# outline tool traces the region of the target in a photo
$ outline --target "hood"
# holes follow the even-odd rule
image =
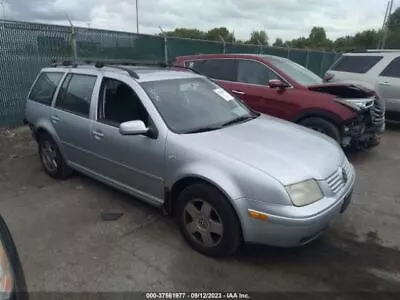
[[[327,83],[325,84],[311,85],[307,87],[311,91],[323,93],[330,94],[339,98],[348,99],[356,99],[369,98],[375,96],[375,92],[361,85],[353,84],[343,84]]]
[[[337,143],[330,138],[317,132],[295,124],[269,116],[262,115],[253,120],[221,129],[202,133],[182,135],[183,138],[197,146],[202,145],[205,151],[215,151],[259,170],[275,178],[285,185],[303,181],[312,178],[319,180],[325,179],[335,171],[343,163],[344,153]]]

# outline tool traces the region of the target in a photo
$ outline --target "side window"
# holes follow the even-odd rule
[[[266,66],[256,61],[248,60],[238,60],[238,70],[237,81],[239,82],[252,84],[263,85],[267,85],[268,81],[274,79],[280,79],[275,73]]]
[[[28,98],[31,100],[47,105],[51,105],[54,94],[59,83],[64,73],[58,72],[42,72],[32,89]]]
[[[98,114],[98,121],[106,123],[110,125],[117,126],[121,123],[134,120],[142,120],[147,126],[148,120],[148,115],[138,96],[136,94],[128,85],[118,80],[109,78],[104,78],[102,83],[99,97]]]
[[[64,81],[58,95],[55,107],[81,116],[88,117],[89,115],[90,104],[95,83],[97,79],[97,76],[78,74],[69,74]]]
[[[336,71],[362,74],[367,72],[379,62],[383,57],[381,56],[360,56],[344,55],[332,66],[331,70]]]
[[[235,79],[236,67],[236,63],[234,59],[208,59],[210,60],[205,60],[189,61],[185,62],[185,66],[192,68],[196,71],[204,75],[215,79],[220,80],[234,81]]]
[[[384,69],[380,75],[381,76],[391,77],[400,78],[400,57],[397,57]]]
[[[201,73],[202,71],[201,69],[203,64],[207,61],[204,60],[197,60],[193,61],[187,61],[185,62],[185,66],[190,68],[196,71]]]

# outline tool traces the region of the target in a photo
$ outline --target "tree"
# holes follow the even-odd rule
[[[249,44],[259,44],[268,45],[268,37],[267,33],[263,30],[259,30],[261,31],[253,31],[252,30],[250,39],[245,43]]]
[[[273,43],[273,47],[283,47],[285,46],[283,40],[280,38],[276,38],[275,42]]]
[[[234,34],[229,32],[229,30],[225,27],[221,27],[219,28],[214,28],[210,30],[206,33],[205,34],[204,38],[207,40],[221,41],[221,36],[225,42],[234,42],[235,40]]]
[[[309,46],[309,39],[308,39],[304,37],[300,37],[300,38],[289,41],[287,43],[288,46],[294,48],[308,48]]]
[[[396,31],[400,30],[400,7],[399,7],[391,14],[389,18],[388,25],[390,31]]]
[[[309,38],[310,42],[313,43],[317,44],[322,43],[327,39],[327,37],[325,29],[322,27],[313,27],[310,33]]]
[[[166,32],[167,35],[173,37],[189,38],[196,39],[204,39],[204,34],[205,33],[197,29],[183,28],[177,28],[173,31],[170,31]]]

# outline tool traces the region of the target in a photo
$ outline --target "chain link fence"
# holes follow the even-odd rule
[[[241,53],[270,54],[288,58],[308,68],[317,74],[322,75],[341,54],[335,53],[300,49],[278,48],[256,45],[237,44],[177,38],[84,28],[73,28],[65,26],[9,21],[0,22],[0,126],[15,126],[21,124],[24,116],[24,106],[25,98],[34,79],[41,68],[50,65],[52,59],[72,59],[74,54],[73,47],[74,43],[77,57],[86,58],[123,59],[167,61],[173,61],[176,56],[192,54],[223,53]]]

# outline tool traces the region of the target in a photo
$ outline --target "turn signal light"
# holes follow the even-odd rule
[[[254,210],[249,209],[248,212],[249,216],[255,219],[262,220],[262,221],[266,221],[268,219],[268,215],[264,213],[259,212]]]

